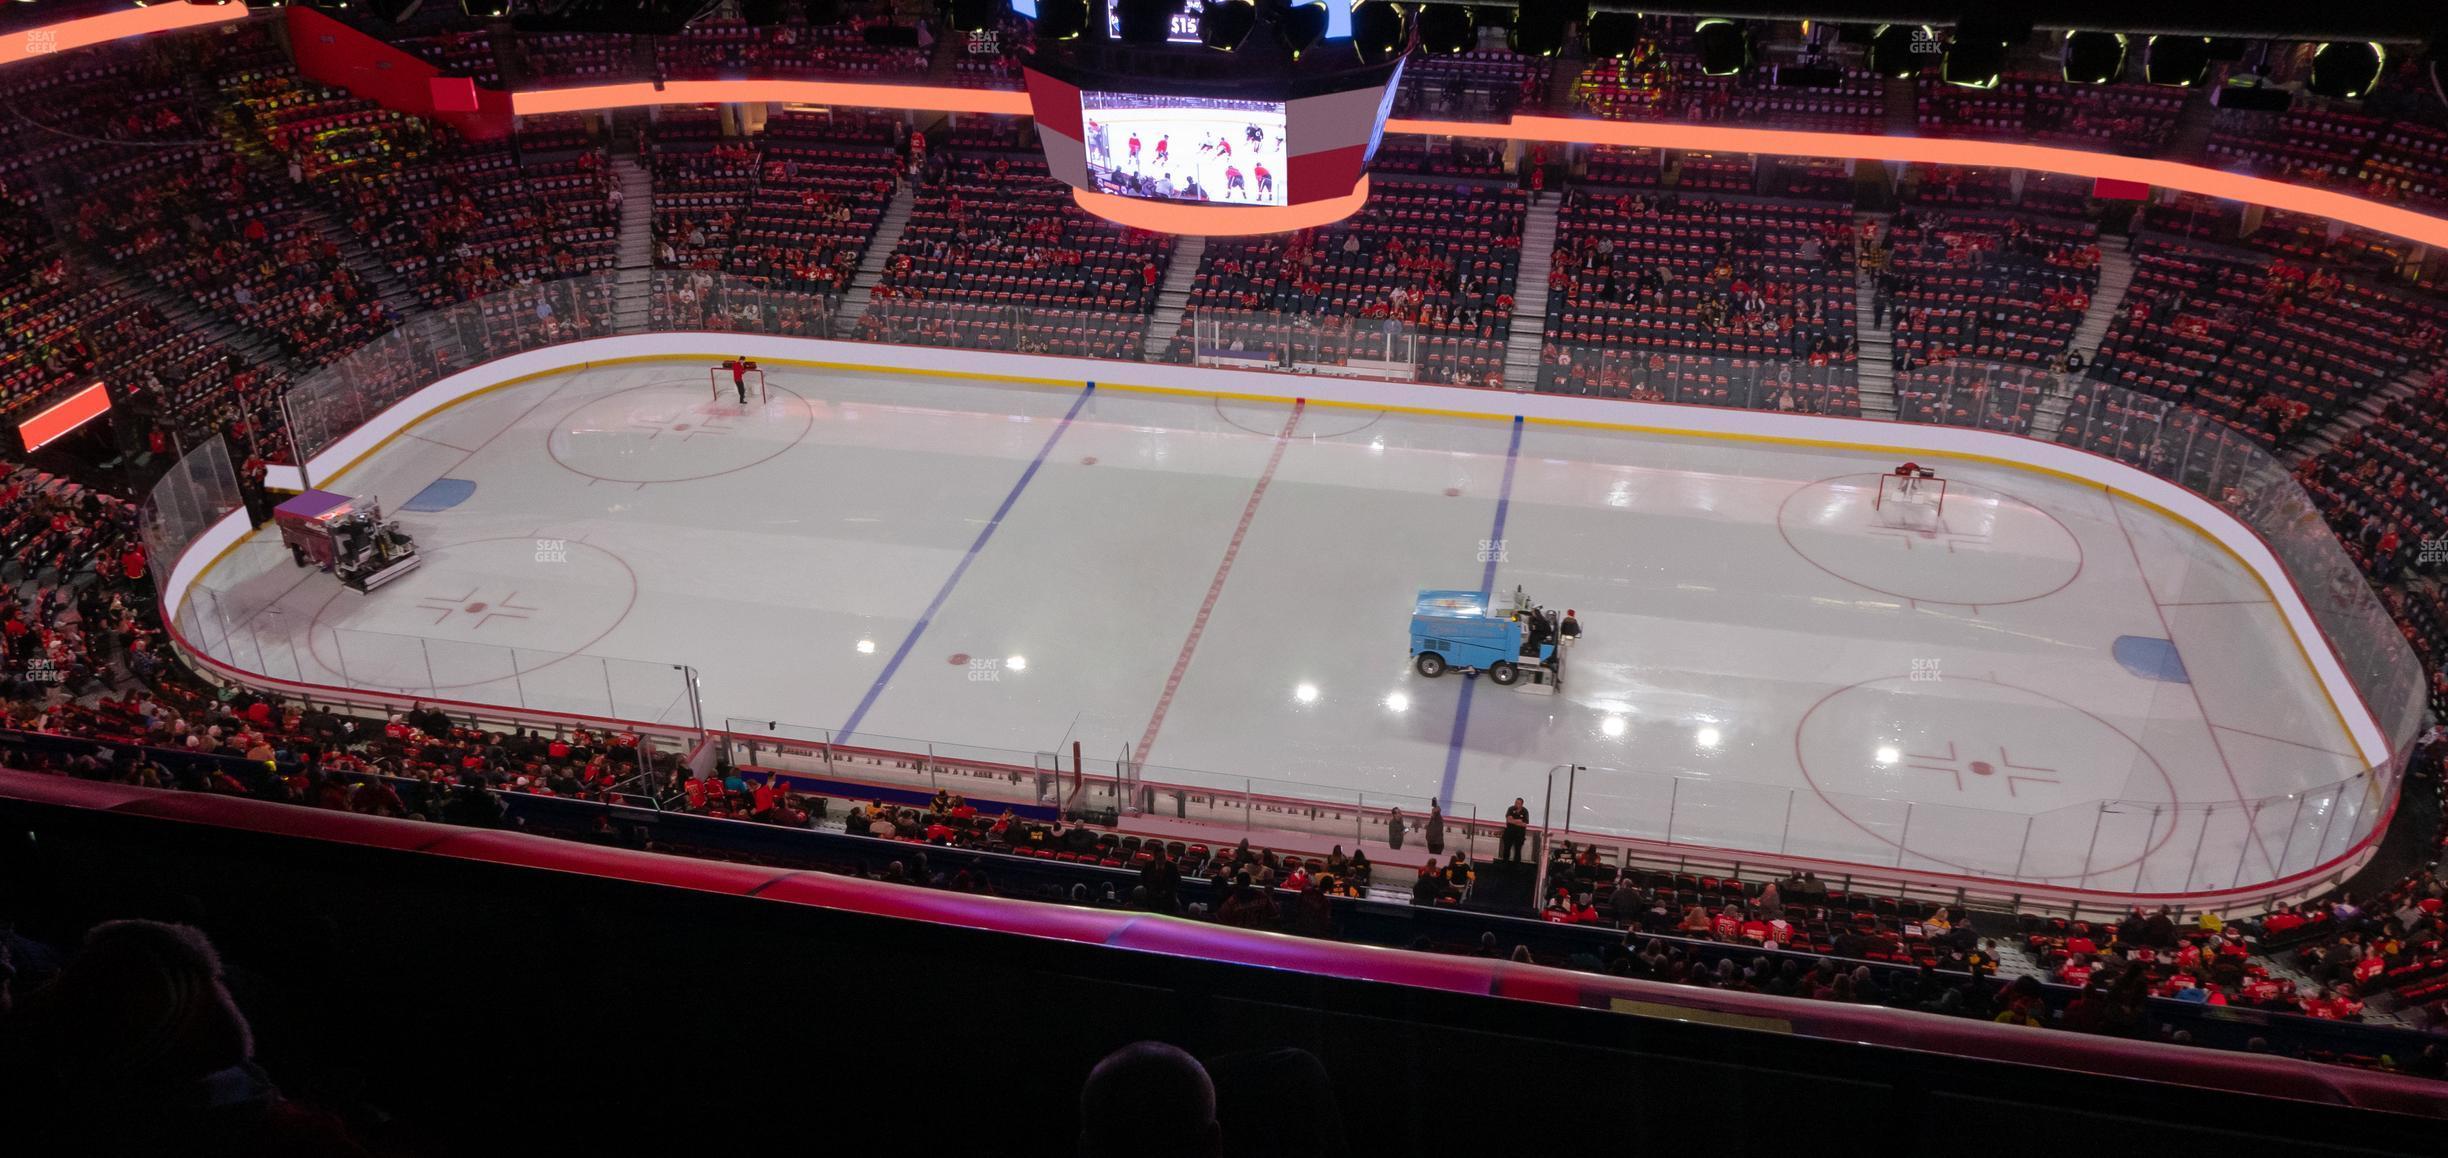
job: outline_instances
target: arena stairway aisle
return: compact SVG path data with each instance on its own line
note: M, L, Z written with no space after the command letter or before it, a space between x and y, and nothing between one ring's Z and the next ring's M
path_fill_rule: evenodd
M2071 350L2082 355L2086 363L2093 360L2110 325L2123 308L2123 300L2133 277L2134 263L2122 242L2109 237L2101 243L2100 280L2091 294L2091 303L2072 340Z
M404 278L319 201L300 198L296 202L303 217L335 244L348 268L364 283L375 290L394 317L406 318L422 312L425 307Z
M911 217L915 199L915 183L906 180L899 183L880 220L877 232L867 245L849 291L844 297L838 324L842 335L854 334L857 323L872 302L872 290L877 285Z
M1143 341L1142 356L1145 361L1163 361L1180 324L1203 259L1205 240L1204 235L1184 235L1178 237L1156 300L1156 308Z
M2101 243L2100 282L2091 295L2091 303L2071 342L2070 351L2080 355L2087 365L2097 360L2098 351L2111 324L2124 308L2124 300L2133 278L2134 263L2122 240L2107 238ZM2064 376L2056 389L2040 401L2032 427L2035 436L2052 438L2061 424L2075 388L2083 374L2073 373Z
M635 155L620 155L611 161L622 196L619 243L616 259L615 315L617 328L624 333L643 330L647 322L653 260L652 211L652 185L651 176Z
M1505 378L1509 387L1533 391L1537 386L1549 301L1549 285L1559 227L1560 197L1542 191L1532 193L1520 248L1521 257L1515 288L1515 309L1509 321Z
M1573 107L1573 96L1575 84L1590 62L1581 39L1568 36L1561 54L1550 61L1547 90L1544 96L1544 106L1549 109L1569 109Z
M2214 127L2216 111L2211 101L2211 90L2207 87L2199 87L2187 94L2165 149L2159 154L2159 158L2194 164L2201 163L2207 155L2207 146Z
M1892 330L1874 325L1874 286L1866 279L1858 282L1856 291L1857 385L1864 418L1892 420L1899 415L1894 387Z
M261 334L241 327L196 305L190 296L160 284L148 276L126 272L80 246L68 246L68 251L77 258L89 281L152 306L181 331L205 335L222 346L243 356L248 362L271 369L288 369L293 361L286 352Z
M616 262L617 269L651 268L653 257L652 215L652 179L646 168L636 156L619 156L611 162L622 196L619 245Z
M1884 116L1883 131L1886 135L1901 136L1917 136L1917 80L1912 77L1884 79L1882 92Z
M2380 389L2372 392L2296 445L2286 456L2290 465L2298 465L2333 449L2345 437L2377 420L2385 409L2394 402L2415 397L2427 380L2429 368L2418 366L2407 371Z
M1875 325L1874 282L1870 277L1858 276L1856 294L1856 387L1861 399L1863 417L1893 421L1899 414L1894 388L1892 329ZM1862 233L1865 245L1884 228L1892 215L1884 213L1856 213L1856 223Z

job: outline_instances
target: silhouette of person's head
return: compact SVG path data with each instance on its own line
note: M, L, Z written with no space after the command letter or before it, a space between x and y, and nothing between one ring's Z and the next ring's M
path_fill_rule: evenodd
M49 1013L63 1032L62 1068L87 1079L153 1087L188 1082L247 1060L253 1051L250 1029L222 983L220 960L205 936L190 926L144 920L122 920L95 926L48 995Z
M1117 1049L1094 1066L1082 1090L1080 1158L1213 1158L1221 1152L1214 1088L1204 1067L1184 1050L1161 1042L1141 1041Z

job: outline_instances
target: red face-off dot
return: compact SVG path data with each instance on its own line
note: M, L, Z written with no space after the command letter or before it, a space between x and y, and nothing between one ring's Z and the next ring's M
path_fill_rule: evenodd
M468 604L465 608L465 611L470 614L480 613L486 609L488 605L484 602L479 601Z
M1447 497L1458 497L1463 493L1460 487L1447 487L1442 493Z
M952 665L959 666L968 664L971 658L969 653L955 652L948 657L947 662Z

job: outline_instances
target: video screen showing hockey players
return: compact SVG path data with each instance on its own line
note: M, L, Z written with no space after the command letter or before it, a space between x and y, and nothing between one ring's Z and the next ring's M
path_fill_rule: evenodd
M1089 175L1096 191L1126 196L1189 201L1280 206L1286 204L1285 106L1276 102L1083 91L1084 132Z

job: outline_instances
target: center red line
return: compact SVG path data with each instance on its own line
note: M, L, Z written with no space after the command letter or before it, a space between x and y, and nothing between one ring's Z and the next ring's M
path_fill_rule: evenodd
M2211 720L2197 684L2192 681L2188 672L2185 684L2195 700L2198 712L2246 819L2247 830L2274 877L2284 873L2267 851L2266 844L2258 831L2256 813L2245 801L2240 782L2224 749L2217 726ZM2153 589L2133 538L2122 518L2121 508L2111 489L2107 494L2111 513L2126 541L2137 568L2137 577L2143 586L2170 645L2175 646L2173 629Z
M1305 408L1305 400L1296 400L1289 417L1275 438L1267 464L1253 488L1190 629L1183 642L1169 676L1148 723L1134 751L1134 761L1145 763L1224 587L1256 513L1282 460L1293 430Z

